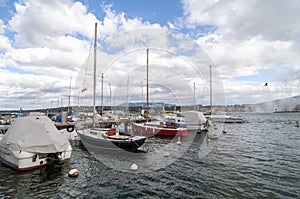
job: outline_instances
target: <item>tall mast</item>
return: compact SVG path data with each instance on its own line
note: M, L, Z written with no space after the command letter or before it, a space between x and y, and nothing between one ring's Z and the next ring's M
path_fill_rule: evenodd
M101 114L103 115L104 110L103 107L103 83L104 75L102 72L101 79Z
M147 62L146 75L147 73L146 80L146 101L147 99L146 104L146 119L148 122L149 112L149 85L148 80L149 82L148 75L148 63L149 49L146 49L147 55Z
M195 90L195 81L194 83L194 112L196 109L196 103Z
M212 115L212 67L210 64L210 115Z
M112 109L112 103L111 90L111 82L109 82L109 86L110 98L110 106L111 114L113 112Z
M144 108L143 103L143 84L141 80L141 103L142 101L141 106L141 107L143 111L143 106Z
M125 103L127 103L126 108L126 115L130 114L129 113L129 75L127 79L127 85L126 96L127 100L126 98L127 102Z
M96 90L96 60L97 44L97 23L95 23L95 29L94 44L94 73L93 88L93 127L95 127L95 112L96 110L95 106Z
M70 77L69 91L68 102L68 113L69 115L71 104L71 99L70 101L71 95L71 90L72 88L71 87L72 77Z

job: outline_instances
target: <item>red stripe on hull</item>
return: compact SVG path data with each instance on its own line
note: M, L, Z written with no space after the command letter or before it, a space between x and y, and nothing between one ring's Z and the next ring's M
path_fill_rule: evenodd
M8 162L4 160L3 162L2 160L3 164L4 164L12 169L16 171L23 172L21 171L26 171L40 168L44 167L48 164L42 164L34 166L21 168L17 167L15 166L17 165L13 165Z
M186 128L175 129L173 128L161 128L154 126L150 126L144 125L146 126L137 125L133 124L133 126L134 130L145 134L156 135L177 136L176 135L182 136L186 136L188 133L188 129Z

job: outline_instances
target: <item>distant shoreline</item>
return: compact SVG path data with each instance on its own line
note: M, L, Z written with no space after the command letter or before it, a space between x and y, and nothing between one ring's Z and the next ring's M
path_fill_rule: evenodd
M275 111L272 113L299 113L300 111Z

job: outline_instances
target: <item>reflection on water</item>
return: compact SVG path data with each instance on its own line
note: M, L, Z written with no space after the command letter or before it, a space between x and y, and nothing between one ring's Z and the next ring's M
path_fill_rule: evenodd
M207 198L300 198L300 128L295 127L295 121L300 119L299 114L244 114L249 123L226 125L227 134L221 134L218 140L208 140L205 134L195 134L193 138L184 141L179 145L176 140L149 140L144 149L147 153L137 153L130 155L126 152L114 154L107 153L92 155L84 148L80 141L72 143L74 149L71 160L62 170L48 171L44 169L20 173L0 165L0 198L92 198L124 198L128 197L139 198L143 197L166 198L192 198L196 197ZM75 178L68 177L68 171L73 168L79 169L79 176ZM130 171L130 165L134 162L140 167L137 172ZM215 147L210 146L215 142ZM185 151L181 154L177 151Z

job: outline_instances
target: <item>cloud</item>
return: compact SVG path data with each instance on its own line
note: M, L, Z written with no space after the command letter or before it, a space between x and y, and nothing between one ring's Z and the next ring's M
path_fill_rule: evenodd
M62 82L60 78L56 78L54 77L50 78L46 75L24 74L14 73L0 69L1 77L0 83L1 83L0 87L1 97L0 99L2 106L0 107L5 109L5 105L8 108L33 108L50 107L51 100L55 100L55 101L59 98L66 98L68 91L68 86ZM52 93L49 91L52 90ZM58 96L58 92L60 95Z
M7 25L2 26L4 36L0 35L0 40L5 41L6 45L1 45L1 49L5 47L0 62L2 67L14 67L21 71L34 74L48 75L51 78L57 76L62 77L61 81L70 78L68 76L75 76L78 69L88 54L90 39L92 34L90 30L93 26L94 22L97 20L95 16L88 12L85 6L78 2L66 1L56 1L46 2L34 0L25 0L24 2L15 2L15 12ZM9 39L5 34L5 30L13 36ZM56 74L52 72L60 72Z
M51 1L26 0L14 2L15 10L7 24L0 20L0 68L1 77L6 76L5 80L1 86L1 95L6 97L1 99L1 108L12 107L18 108L19 104L16 99L22 99L22 106L37 108L44 107L48 104L50 99L53 100L59 96L63 97L66 93L66 90L69 86L69 80L72 76L74 81L80 68L89 55L94 34L94 23L98 21L98 37L100 41L113 37L123 32L129 31L145 27L162 27L158 24L152 24L148 22L144 22L141 18L128 18L125 13L117 13L113 10L111 5L102 5L103 19L99 19L93 14L88 11L87 6L81 3L70 0L63 1L57 0ZM21 83L17 86L13 85L12 82L16 77ZM38 102L34 103L28 99L28 105L26 102L27 97L35 98ZM52 92L54 90L58 91L56 93Z
M141 86L145 89L146 79L146 48L149 48L149 66L150 96L151 100L158 102L162 101L184 105L193 103L193 86L195 82L198 88L197 99L202 99L204 94L207 90L207 83L210 61L206 55L196 42L182 34L178 33L162 28L145 28L124 33L105 41L101 45L100 52L98 52L97 65L97 86L101 87L101 73L104 73L104 95L109 96L108 89L110 82L113 91L116 104L122 104L126 100L128 80L130 83L130 101L139 101L141 98ZM84 93L80 93L80 104L91 104L93 85L93 57L91 57L86 66L82 68L81 75L76 81L77 85L75 87L78 93L83 88L89 88ZM217 75L215 75L215 84L218 89L219 97L222 93L222 86ZM221 102L224 98L215 101ZM84 100L84 97L88 98L91 100Z
M222 1L216 0L212 1L208 0L204 0L200 2L196 0L183 0L185 20L191 26L198 26L213 25L218 27L218 31L223 33L226 32L226 36L242 39L246 39L250 37L262 36L266 39L276 40L284 38L287 39L294 39L298 37L300 33L300 25L298 22L300 15L299 11L300 7L300 1L292 1L268 0L262 1L258 0L250 1L240 1L232 0Z
M5 30L4 32L4 27L5 27L2 20L0 18L0 34L4 34Z
M3 52L4 52L11 49L11 44L10 40L6 37L2 35L0 35L0 42L1 44L0 49L0 53ZM0 66L1 68L1 63Z
M300 26L298 20L300 17L300 2L296 1L238 1L231 0L229 1L203 1L199 2L194 0L189 1L183 1L185 13L185 22L190 25L198 26L213 25L217 27L216 30L198 38L198 42L220 66L225 65L242 66L244 65L257 67L258 70L263 67L267 68L271 66L294 65L299 65L300 61L297 55L297 51L299 48ZM246 73L247 76L252 73Z
M125 12L117 13L113 10L113 5L111 4L107 4L109 5L102 5L104 12L105 12L105 16L99 27L100 33L100 37L105 38L110 38L115 36L121 33L132 31L137 29L141 29L149 27L156 27L158 28L162 26L156 23L152 24L149 22L143 22L142 18L138 17L134 18L127 18Z
M25 47L42 46L46 45L50 38L54 38L59 36L68 34L79 35L89 38L92 34L89 30L93 27L94 22L97 20L95 16L87 12L87 8L79 2L65 1L53 0L55 1L25 0L23 4L19 3L15 3L16 13L9 22L9 29L15 33L15 44L20 47L27 46Z
M6 26L4 25L2 20L0 18L0 44L1 42L0 49L0 54L3 50L3 52L9 50L11 47L11 43L10 45L11 41L9 40L10 39L3 34L5 34L5 30ZM1 64L0 62L0 66L1 68ZM1 57L1 53L0 55Z
M235 81L236 77L254 76L257 75L262 78L261 71L266 70L277 70L285 68L285 72L281 74L300 69L300 59L298 55L300 47L299 41L300 35L300 26L299 22L300 14L300 1L282 1L278 0L272 1L269 0L263 1L256 0L252 1L237 1L233 0L221 1L217 0L211 1L183 0L184 16L178 19L177 23L178 27L192 28L195 33L191 35L200 35L196 38L198 43L208 54L216 65L221 76L226 85L225 89L229 92L229 96L235 92L240 94L240 101L246 103L254 103L265 98L263 92L259 92L255 95L250 93L246 95L243 89L257 91L261 88L252 83L260 84L261 81L267 81L262 79L249 82L239 82L239 87ZM280 78L273 78L272 90L274 98L281 96L290 88L281 86L280 82ZM249 97L242 98L243 94ZM210 29L207 26L215 28ZM234 92L231 92L233 88Z
M159 59L164 66L182 64L198 53L198 58L206 53L216 65L220 76L224 81L230 95L241 99L240 103L255 102L260 96L263 100L263 91L256 95L255 90L261 89L258 85L262 80L245 81L237 82L236 77L255 76L263 77L260 72L285 69L283 73L287 75L297 72L300 68L300 59L299 55L300 47L300 25L298 21L300 13L300 1L291 1L267 0L263 1L207 0L182 0L183 10L182 16L173 21L169 21L165 24L157 24L144 21L142 17L128 17L127 13L114 11L113 5L101 4L97 10L103 18L99 19L89 11L88 6L80 2L69 0L62 1L58 0L48 1L28 0L14 2L15 10L8 22L0 19L0 72L5 78L0 87L0 92L7 100L1 99L2 108L19 106L15 99L23 99L22 104L29 108L31 103L35 108L49 104L49 99L56 100L58 96L65 96L71 76L74 82L78 72L92 49L91 44L94 33L94 23L98 21L98 29L99 47L102 52L101 58L108 61L123 49L128 52L134 48L149 46L157 46L175 54L180 53L182 59L168 59L172 56ZM173 33L171 39L167 39L158 31L150 37L144 37L143 33L146 29L153 31L153 27L167 31L173 29L188 33L205 51L194 51L190 49L199 48L194 41L185 39L186 35ZM295 90L294 86L281 79L273 79L271 92L273 96L279 96L295 94L297 92L287 92L289 86ZM115 67L113 73L124 78L125 85L127 80L125 68L131 63L131 59L135 59L136 63L141 65L144 61L142 57L122 57L122 62L114 62L122 66L122 71ZM203 66L210 62L205 59L195 61L203 67L202 72L202 79L207 79L208 67ZM186 70L181 71L192 84L195 79L191 73L191 66L187 65ZM12 81L16 78L22 83L22 87L14 85ZM26 102L27 96L32 100L38 95L39 103L28 100L28 106ZM246 88L254 92L249 95L242 90ZM133 32L137 35L125 38L127 33ZM197 85L203 85L202 81L196 81ZM236 95L239 91L243 95ZM118 39L121 34L123 39ZM139 32L134 30L144 30Z
M231 78L237 76L247 76L255 74L259 70L266 69L274 67L288 67L297 64L299 64L300 60L296 53L293 49L293 41L283 41L277 40L271 41L265 40L260 37L253 37L249 39L241 41L225 40L222 36L214 34L204 37L199 38L198 42L207 52L217 66L222 70L224 78ZM226 69L230 68L230 71L226 70Z

